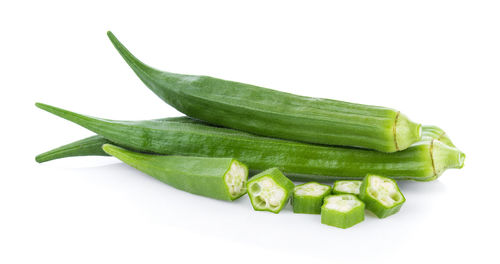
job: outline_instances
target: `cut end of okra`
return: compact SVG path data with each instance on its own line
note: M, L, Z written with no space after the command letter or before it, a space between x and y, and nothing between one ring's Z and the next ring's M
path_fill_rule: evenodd
M248 193L254 210L261 211L269 211L275 213L279 213L288 201L292 192L293 192L294 184L276 168L272 168L255 175L252 179L248 181L247 186Z
M224 177L225 182L232 200L239 198L247 192L246 187L246 183L248 175L248 170L246 166L238 161L234 160L231 165Z
M316 214L320 214L323 201L324 197L331 193L331 187L327 185L316 183L318 182L310 182L301 185L295 186L292 199L293 211L295 213Z
M328 196L324 199L324 203L321 209L321 223L328 225L337 227L342 228L347 228L352 226L363 221L364 219L364 210L365 206L363 202L361 201L355 196L351 194L343 194L339 195L332 195Z
M333 193L336 194L351 194L358 195L360 191L360 187L362 183L362 181L358 180L339 180L341 181L336 181L333 186Z
M404 115L398 112L395 120L394 135L395 147L396 151L403 150L407 148L414 143L421 139L422 133L422 128L421 124L414 123L410 120Z
M376 175L367 175L363 181L360 191L360 197L366 205L367 209L373 212L378 218L385 218L398 212L405 201L405 198L399 189L396 182L392 179Z

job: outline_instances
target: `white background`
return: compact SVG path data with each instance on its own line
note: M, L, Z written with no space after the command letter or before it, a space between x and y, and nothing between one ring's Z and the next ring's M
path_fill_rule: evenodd
M498 263L498 202L500 183L498 151L500 67L500 10L498 1L400 1L248 1L165 1L131 4L126 1L83 1L78 4L71 1L7 1L0 3L1 140L0 205L0 263L170 263L191 262L216 263L319 262L351 263L368 261L372 263L460 262ZM116 119L147 119L181 115L147 89L119 56L106 37L106 30L112 30L125 45L147 64L172 72L207 75L259 85L298 94L392 107L400 110L417 122L442 126L467 156L463 170L448 170L439 180L427 183L409 182L400 183L407 200L399 214L381 220L368 213L365 222L347 230L321 225L319 216L293 214L289 206L278 215L253 211L247 197L232 203L218 201L178 191L107 157L74 158L39 164L34 161L35 154L92 134L84 129L35 108L34 103L39 101L90 115Z

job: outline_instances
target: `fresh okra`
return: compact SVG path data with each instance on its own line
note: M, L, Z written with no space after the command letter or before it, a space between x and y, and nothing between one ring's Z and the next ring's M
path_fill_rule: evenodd
M248 175L248 170L245 165L232 158L213 158L199 157L177 156L168 156L154 155L134 152L109 144L104 144L102 148L108 154L114 156L129 165L175 188L195 194L222 200L234 200L240 197L246 193L246 182Z
M279 213L289 200L294 188L293 182L283 175L279 169L275 168L271 168L260 173L252 177L247 183L247 188L249 197L254 210L261 211L269 211L275 213Z
M423 141L414 144L406 150L393 153L384 153L371 150L315 145L254 135L240 131L226 128L210 126L205 123L194 121L189 122L167 121L158 122L153 120L139 121L118 121L87 116L37 102L38 107L82 126L102 136L115 144L128 149L143 152L160 154L211 157L232 157L244 163L254 170L261 171L271 167L278 167L291 179L299 181L307 181L330 182L336 179L360 180L369 173L384 175L396 179L408 179L420 181L427 181L434 180L448 168L462 168L465 157L464 153L437 140Z
M355 196L351 194L341 194L339 195L332 195L325 197L323 206L321 208L321 223L328 225L337 227L342 228L347 228L352 226L363 221L364 219L364 210L365 206L363 202L361 201Z
M335 194L348 194L359 195L360 187L362 183L362 181L358 180L338 180L340 181L335 181L333 185L332 192Z
M366 204L366 208L374 213L378 218L385 218L398 212L405 201L405 198L399 189L396 182L392 179L376 175L367 175L364 179L360 191L360 199Z
M327 99L306 97L264 88L252 85L205 76L178 74L160 71L145 64L138 59L109 31L108 36L115 48L126 62L144 83L147 87L167 103L188 116L214 124L244 131L263 136L332 145L353 146L377 150L384 152L393 152L403 150L419 140L421 136L421 125L413 122L399 111L384 107L365 105Z
M296 186L295 187L293 193L292 201L293 211L294 213L315 214L321 214L321 208L325 196L329 195L331 191L331 187L327 185L316 183L318 182L310 182Z

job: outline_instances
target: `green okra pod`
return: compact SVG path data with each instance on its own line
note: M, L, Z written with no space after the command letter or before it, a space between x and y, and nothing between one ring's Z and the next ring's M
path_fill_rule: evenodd
M117 121L87 116L75 113L55 107L38 103L38 107L82 126L102 136L115 144L135 151L162 154L211 157L232 157L246 164L254 170L261 171L271 167L277 167L281 170L291 179L299 181L307 181L330 182L336 179L361 179L368 173L385 175L395 179L408 179L422 181L428 181L436 179L445 170L449 168L462 168L465 155L457 149L446 145L436 140L418 142L406 150L393 153L385 153L363 149L322 146L259 136L231 129L206 125L206 123L169 121Z
M335 181L332 188L332 192L335 194L348 194L359 195L360 189L360 187L362 183L362 181L356 180L342 180L338 181Z
M248 175L248 170L245 165L232 158L217 158L155 155L134 152L109 144L104 144L102 147L106 153L115 157L127 164L175 188L195 194L222 200L234 200L240 197L246 193L246 182Z
M294 184L276 168L271 168L260 173L252 177L247 183L247 188L251 203L254 209L258 211L269 211L275 213L279 213L288 202L294 188Z
M71 143L51 150L36 156L35 160L40 163L52 160L57 159L68 157L79 156L97 156L108 155L102 149L103 144L109 143L110 142L103 137L98 135L96 135L80 140Z
M337 227L342 228L348 228L364 220L364 210L365 206L363 202L359 200L356 196L349 194L342 194L338 195L332 195L328 196L324 199L324 203L321 209L321 223L328 225Z
M448 145L448 146L455 147L451 140L445 132L445 131L440 128L436 126L423 126L422 129L422 140L430 140L435 139L440 141Z
M295 186L293 193L292 199L293 213L316 214L321 214L321 207L323 203L324 198L331 193L331 187L327 185L322 184L314 182L307 183Z
M399 189L396 182L392 179L376 175L367 175L362 183L359 196L362 201L366 204L366 208L375 214L378 218L385 218L398 212L405 201L405 198Z
M148 87L157 95L167 103L186 115L214 124L249 132L259 135L321 144L351 146L378 150L385 152L393 152L405 149L420 139L421 135L421 126L411 121L404 115L398 111L383 107L357 104L327 99L314 98L296 95L251 85L204 76L177 74L159 71L148 66L136 58L112 33L108 32L109 39L122 57L144 83Z

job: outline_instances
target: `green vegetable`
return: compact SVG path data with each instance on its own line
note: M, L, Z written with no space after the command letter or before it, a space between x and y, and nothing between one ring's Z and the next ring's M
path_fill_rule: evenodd
M321 209L321 223L328 225L337 227L342 228L347 228L352 226L363 221L364 219L364 210L365 206L363 202L359 200L356 196L349 194L343 194L339 195L332 195L328 196L324 199L324 203Z
M455 147L451 140L447 135L444 130L436 126L423 126L422 129L422 140L430 140L435 139L440 141L448 145L448 146Z
M112 143L100 135L96 135L91 137L74 142L38 155L36 159L40 163L56 159L75 156L98 155L108 155L102 150L101 146L106 143ZM430 141L433 139L444 139L446 144L450 146L454 147L449 138L444 133L444 131L434 126L422 126L422 141ZM187 117L174 117L170 118L151 120L152 121L172 121L198 124L202 124L201 121L192 119ZM80 146L75 149L74 145Z
M129 165L175 188L195 194L222 200L234 200L240 197L246 193L246 182L248 175L248 170L245 165L232 158L216 158L154 155L134 152L109 144L104 144L102 147L105 152L119 159Z
M358 195L360 191L360 187L362 183L362 181L356 180L339 180L341 181L336 181L333 186L332 191L335 194L349 194Z
M366 208L371 211L380 218L385 218L398 212L405 201L405 198L399 189L396 182L389 178L376 175L367 175L362 183L359 198L366 204Z
M316 182L310 182L303 184L299 185L294 188L292 200L293 210L294 213L315 214L320 214L323 201L324 197L331 193L331 187L327 185L320 184Z
M232 157L244 163L254 170L261 171L270 167L277 167L293 180L304 181L330 182L336 179L362 179L367 173L382 174L397 179L409 179L421 181L428 181L436 179L446 168L458 168L462 167L465 155L457 149L448 146L436 140L419 142L406 150L394 153L389 153L353 148L330 147L257 136L239 131L225 128L209 126L202 123L192 122L164 121L116 121L105 119L89 117L58 108L38 103L38 107L66 119L76 123L104 137L115 144L135 151L178 155L212 157Z
M354 146L388 152L403 150L419 140L421 135L421 125L412 122L404 115L397 111L388 108L350 103L340 101L300 96L246 84L204 76L187 75L164 72L151 68L140 61L125 48L112 33L108 32L109 39L123 58L145 84L157 95L167 103L186 115L214 124L249 132L260 135L307 142L333 145Z
M107 155L102 149L102 145L110 142L98 134L90 137L80 140L74 142L54 149L38 155L35 157L36 161L40 163L56 159L75 156L94 156Z
M260 173L252 177L247 183L248 194L254 210L261 211L269 211L278 214L287 203L294 189L294 183L291 181L281 173L279 169L275 168L271 168Z

